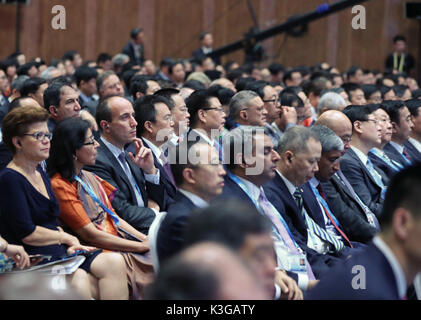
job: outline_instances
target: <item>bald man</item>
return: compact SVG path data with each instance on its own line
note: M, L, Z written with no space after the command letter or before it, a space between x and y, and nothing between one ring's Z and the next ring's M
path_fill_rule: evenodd
M271 299L265 291L262 284L258 282L251 271L235 253L226 247L212 242L202 242L188 248L183 251L169 260L163 266L156 280L147 290L146 299L183 300L254 300Z
M339 169L330 180L321 183L326 196L333 211L339 220L350 240L360 242L366 243L372 239L377 231L377 221L374 215L358 196L349 182ZM328 110L322 114L314 125L323 125L331 129L344 142L344 151L342 155L349 149L352 135L352 124L348 117L340 111L334 110Z

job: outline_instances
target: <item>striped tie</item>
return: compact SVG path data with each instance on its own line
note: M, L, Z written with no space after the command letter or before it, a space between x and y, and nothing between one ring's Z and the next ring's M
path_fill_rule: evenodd
M302 215L304 216L307 226L312 233L317 235L318 237L334 246L334 247L337 252L341 251L344 247L343 242L330 235L327 231L322 228L310 217L306 211L303 206L303 201L301 191L297 188L294 193L294 197L298 207Z

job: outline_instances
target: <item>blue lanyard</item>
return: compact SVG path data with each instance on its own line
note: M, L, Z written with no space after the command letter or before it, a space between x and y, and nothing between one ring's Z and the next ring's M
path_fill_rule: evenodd
M323 198L315 187L309 181L309 185L310 185L312 189L314 194L315 194L317 199L321 204L328 212L329 214L335 222L338 227L340 227L340 223L331 211L327 203L324 198Z
M109 214L113 220L116 225L119 226L120 224L118 217L115 214L112 210L111 210L96 197L90 186L89 186L85 183L76 175L74 176L75 180L79 182L84 190L86 191L91 198Z
M227 172L228 176L232 179L234 183L236 183L249 198L253 203L257 209L262 215L266 216L258 204L255 200L251 195L245 184L236 176L229 172L228 173ZM269 203L270 205L274 211L278 213L280 220L284 226L288 233L292 241L296 247L300 251L301 249L296 242L292 235L288 226L282 216L270 202ZM273 231L276 233L280 240L281 239L285 244L285 242L275 226L272 226Z
M398 172L402 169L403 169L403 166L399 163L391 159L385 158L378 150L373 148L369 151L372 153L382 160L384 162L390 167L394 170Z

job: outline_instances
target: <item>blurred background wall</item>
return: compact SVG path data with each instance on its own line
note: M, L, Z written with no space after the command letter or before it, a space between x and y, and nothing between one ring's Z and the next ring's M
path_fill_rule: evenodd
M158 63L164 57L174 57L181 58L190 57L191 53L200 46L199 35L204 31L211 31L214 36L214 49L239 39L254 25L249 10L247 0L30 0L29 5L22 6L21 34L19 43L21 51L26 54L28 59L40 56L48 62L53 58L60 58L66 50L77 49L85 60L95 60L99 52L107 52L113 55L119 52L128 41L130 29L141 25L145 32L145 45L146 57ZM351 26L353 15L350 8L309 24L307 33L300 37L294 37L281 34L263 42L267 57L263 64L279 62L286 66L311 65L324 61L336 66L342 71L354 64L367 68L383 70L385 57L393 48L392 38L399 33L407 37L409 52L418 58L419 25L417 21L404 18L404 0L371 0L363 3L367 16L366 30L353 30ZM335 3L337 0L251 0L260 29L266 29L286 21L290 16L310 12L323 3ZM0 60L16 50L16 5L0 5ZM51 21L54 16L51 12L53 5L63 5L66 10L66 30L54 30L51 26ZM222 61L235 60L242 63L245 53L241 50L223 57Z

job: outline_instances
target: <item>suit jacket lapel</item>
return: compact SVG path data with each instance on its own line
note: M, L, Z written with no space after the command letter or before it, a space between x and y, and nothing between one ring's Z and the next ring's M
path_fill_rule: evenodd
M352 149L349 149L347 152L347 154L356 161L358 161L358 162L363 169L363 170L367 176L368 176L372 183L376 188L380 189L376 182L368 170L366 166L367 165L363 163L357 155Z

